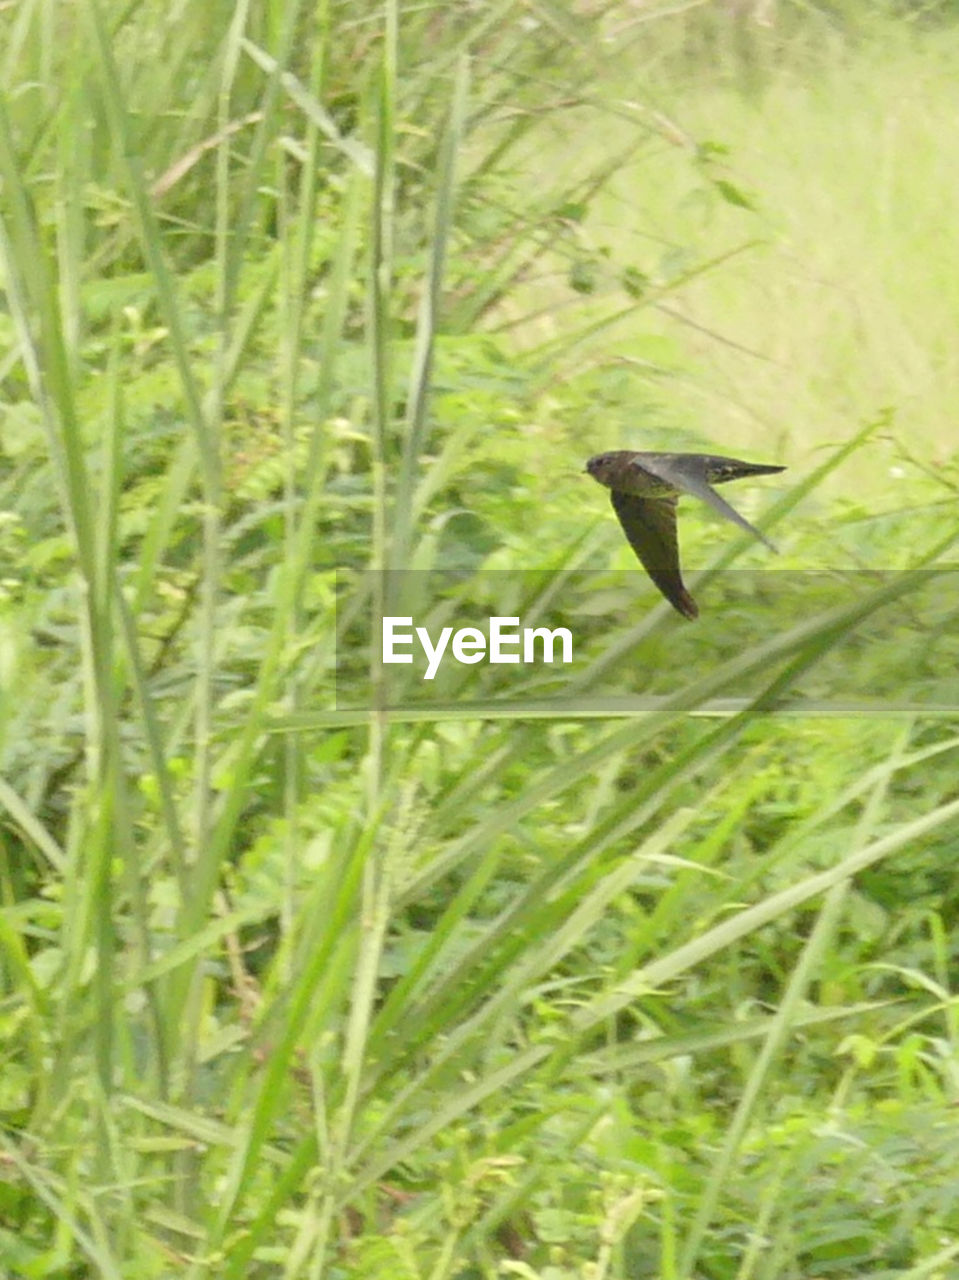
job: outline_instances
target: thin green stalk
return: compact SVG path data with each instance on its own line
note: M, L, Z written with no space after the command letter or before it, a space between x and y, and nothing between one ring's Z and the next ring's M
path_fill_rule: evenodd
M686 1280L693 1275L701 1249L724 1189L731 1181L733 1164L749 1124L758 1108L761 1092L783 1047L794 1028L800 1006L828 947L834 938L851 885L849 880L840 880L828 891L813 928L795 966L760 1052L749 1075L721 1149L713 1165L685 1243L678 1269L679 1280ZM880 775L857 825L856 844L868 843L881 823L881 806L887 794L889 781L900 762L911 732L908 727L901 735L893 756L893 766Z
M402 570L409 565L412 534L411 522L415 508L416 473L425 436L436 334L441 312L442 288L449 242L454 218L457 158L462 145L469 81L469 62L463 57L457 67L450 112L440 149L428 271L420 302L415 343L409 379L403 452L393 505L394 517L390 562L393 569Z

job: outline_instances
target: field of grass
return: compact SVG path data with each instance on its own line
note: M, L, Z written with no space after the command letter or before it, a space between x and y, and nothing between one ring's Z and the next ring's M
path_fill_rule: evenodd
M608 252L617 268L627 263L663 287L699 262L729 254L729 260L616 327L606 356L633 365L639 411L611 424L608 439L669 441L679 428L736 451L756 450L809 466L820 446L847 439L865 419L888 407L895 414L888 432L826 486L830 496L850 492L874 508L894 501L903 460L894 440L928 466L954 470L955 423L959 409L959 366L954 335L959 270L957 242L948 230L959 221L959 199L944 138L959 106L959 68L953 30L917 30L915 23L879 21L852 41L822 16L799 29L752 30L758 68L752 73L710 42L692 64L681 61L676 38L628 61L610 57L608 94L578 115L572 133L579 144L570 155L568 118L555 119L551 144L531 143L529 165L537 189L565 162L570 172L651 134L613 175L593 203L582 237L583 251ZM717 188L730 181L748 208ZM563 333L564 313L550 319L550 332ZM543 289L556 300L555 281L544 274Z
M753 203L753 212L719 203L710 219L682 187L672 189L669 208L681 211L667 223L661 205L652 224L690 241L705 224L714 247L755 238L763 244L696 282L683 299L683 315L708 332L691 331L683 344L693 371L685 398L690 416L709 425L710 437L740 446L780 445L804 462L815 447L847 438L856 423L887 405L896 411L891 434L927 463L944 465L954 452L959 395L959 366L954 339L959 250L948 230L959 219L959 198L942 141L959 106L959 64L952 30L917 35L910 23L871 33L863 48L804 40L785 66L769 71L751 92L720 81L656 98L689 136L727 144L730 174ZM897 461L895 450L876 448L874 458L860 457L849 482L855 494L880 503L893 488L887 463ZM620 216L608 215L609 234L625 234L632 193L642 190L642 176L626 173L619 188Z
M768 28L717 5L375 5L114 6L83 0L66 11L28 2L0 13L0 381L0 885L0 1277L213 1280L785 1280L950 1277L959 1265L956 997L959 701L955 315L957 190L949 140L959 101L957 30L950 6L778 4ZM684 501L682 551L703 616L693 625L673 614L637 568L584 458L620 446L719 450L789 466L729 497L778 542L780 557ZM383 665L375 642L381 614L411 615L434 631L503 614L576 634L572 667L447 664L434 682Z

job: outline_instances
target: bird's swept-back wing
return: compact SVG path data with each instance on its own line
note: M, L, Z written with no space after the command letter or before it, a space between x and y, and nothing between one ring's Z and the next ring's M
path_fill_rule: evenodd
M711 506L720 514L759 539L773 551L778 551L764 534L747 521L710 486L705 476L705 460L703 460L703 475L696 474L688 465L680 467L671 465L668 461L644 455L640 467L664 482L670 484L680 491L699 498Z
M683 583L680 568L676 521L676 499L671 497L649 499L611 489L611 503L631 546L652 580L669 602L688 619L698 617L698 607Z

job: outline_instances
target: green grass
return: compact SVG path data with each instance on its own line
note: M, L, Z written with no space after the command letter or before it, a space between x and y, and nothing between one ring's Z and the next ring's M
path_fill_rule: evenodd
M15 1277L609 1278L947 1276L959 1251L955 1204L953 935L956 796L955 560L949 170L942 142L955 109L953 26L788 5L771 30L726 27L713 9L656 17L623 7L273 5L121 11L87 0L67 16L30 3L4 13L0 146L2 605L0 1271ZM593 451L636 443L724 449L790 465L782 479L739 489L736 501L782 544L780 561L690 509L681 529L703 616L693 628L675 617L633 566L603 495L580 471ZM431 690L378 663L368 611L389 607L436 625L503 611L576 631L573 670L451 667Z
M774 31L755 30L761 72L758 84L728 60L681 75L657 47L626 77L611 68L611 101L634 126L653 130L642 155L620 167L592 208L582 239L593 253L612 248L616 264L626 259L655 283L668 283L697 258L733 254L721 269L695 276L677 300L662 302L678 326L646 309L616 329L606 359L633 370L633 413L615 416L606 429L611 442L662 441L691 428L735 451L753 450L809 465L819 447L846 439L857 424L887 407L895 412L888 431L825 489L876 509L909 500L909 481L922 465L954 475L954 423L959 406L959 368L952 339L958 274L950 228L959 218L948 150L941 145L959 99L954 31L877 19L856 42L838 36L834 24L820 19L792 32L786 15ZM592 156L620 145L604 109L581 118L580 152ZM555 146L530 159L544 178L564 153L561 124ZM716 185L725 180L750 203L745 209ZM677 164L676 154L699 152L699 164ZM724 150L702 158L710 143Z

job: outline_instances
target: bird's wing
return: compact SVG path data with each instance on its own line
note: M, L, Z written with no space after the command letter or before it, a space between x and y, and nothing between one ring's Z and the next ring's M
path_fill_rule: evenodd
M649 459L648 454L641 463L642 468L658 478L680 490L704 501L720 514L759 539L775 553L779 551L767 537L744 518L713 489L703 476L690 475L686 470L681 472L667 464L661 465L657 459Z
M682 614L691 620L698 616L698 607L683 583L680 567L676 519L676 499L672 497L649 499L611 489L611 501L616 514L631 546L652 580L664 596Z

